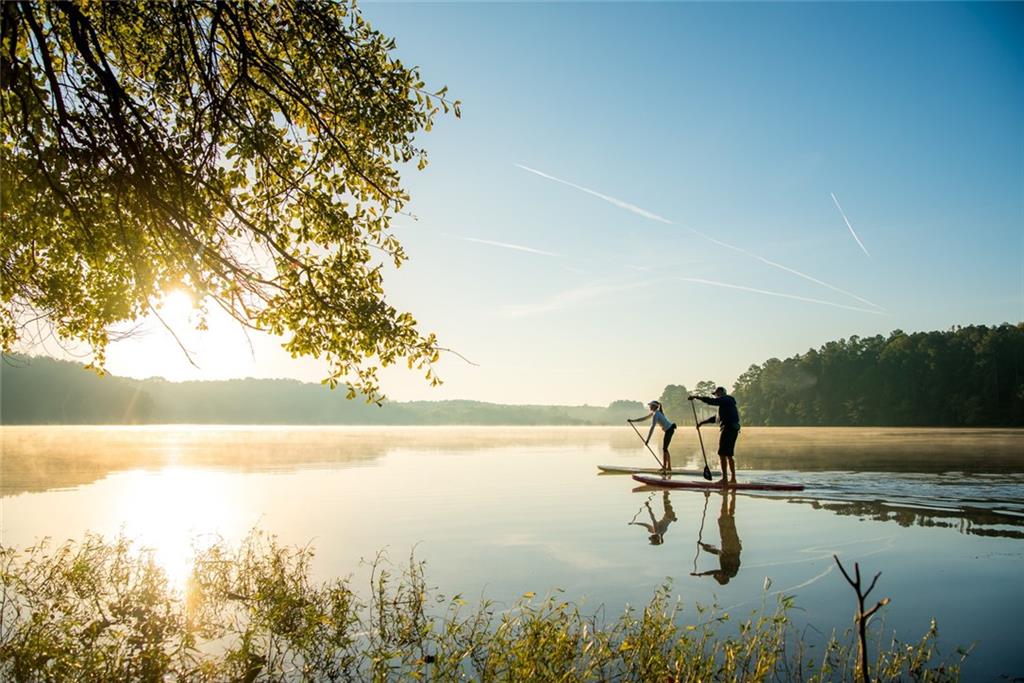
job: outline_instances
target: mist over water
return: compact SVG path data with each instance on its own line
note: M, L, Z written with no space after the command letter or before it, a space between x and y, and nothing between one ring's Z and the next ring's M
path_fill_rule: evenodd
M412 556L425 561L428 581L442 593L488 598L507 605L529 590L542 595L557 589L589 609L642 605L667 578L686 605L714 603L741 616L781 593L795 595L811 641L852 624L853 596L833 565L832 554L868 573L883 572L876 592L894 600L884 611L884 626L903 640L917 640L936 617L944 651L978 642L964 672L967 681L1024 674L1014 635L1024 600L1018 586L1024 543L1024 441L1018 430L744 428L737 449L740 480L802 482L806 490L795 494L665 491L641 488L627 476L598 476L596 464L651 466L653 458L626 428L312 428L176 426L127 428L71 427L1 428L0 484L3 545L23 548L48 536L59 542L91 531L111 536L123 533L150 547L173 581L185 581L192 548L217 538L236 541L255 526L276 534L283 543L316 547L315 571L320 578L351 576L366 586L367 564L382 550L398 565ZM695 434L681 429L673 443L673 465L698 469L704 466ZM705 433L711 467L717 469L713 430Z

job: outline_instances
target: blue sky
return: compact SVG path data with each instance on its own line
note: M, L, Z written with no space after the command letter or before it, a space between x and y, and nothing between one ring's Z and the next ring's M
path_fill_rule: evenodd
M622 397L649 400L670 383L731 382L751 364L800 352L839 337L1024 320L1024 6L992 4L589 4L387 4L363 4L363 12L376 28L396 37L403 62L419 65L429 86L446 85L463 104L463 119L447 118L421 140L431 154L428 169L404 174L416 221L400 215L394 225L412 260L386 280L390 298L480 367L447 357L439 368L446 385L435 391L409 372L386 372L384 388L392 398L467 398L516 403L605 403ZM319 379L324 371L311 362L294 362L262 339L249 366L205 368L201 377L235 374ZM111 371L141 373L112 348Z

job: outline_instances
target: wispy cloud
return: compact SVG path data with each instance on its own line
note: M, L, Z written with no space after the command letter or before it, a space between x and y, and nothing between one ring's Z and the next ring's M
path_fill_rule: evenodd
M712 286L744 291L822 305L878 315L888 315L887 313L879 310L848 305L835 302L768 290L698 278L680 277L679 280Z
M519 168L542 177L568 186L599 198L621 208L647 218L667 224L673 224L673 222L655 213L646 210L633 204L624 201L595 191L575 184L521 164L514 164Z
M556 253L521 245L475 238L444 233L448 237L465 241L483 244L506 249L521 251L534 254L554 257L559 255Z
M870 254L851 225L835 194L830 192L830 194L834 202L849 230L851 234L865 254L870 258Z
M546 300L531 304L511 305L499 308L498 312L502 317L511 318L523 317L552 312L565 309L609 295L631 290L643 288L656 283L652 281L645 281L620 284L595 284L578 287L562 291L550 296Z
M779 269L852 298L885 312L884 308L858 295L828 283L795 269L763 257L747 250L714 238L700 231L682 224L681 227L698 236L713 243L745 255L772 267ZM595 196L639 215L671 225L677 225L673 221L621 200L600 193L520 164L515 164L517 167L543 177ZM855 307L849 307L855 310L861 310Z

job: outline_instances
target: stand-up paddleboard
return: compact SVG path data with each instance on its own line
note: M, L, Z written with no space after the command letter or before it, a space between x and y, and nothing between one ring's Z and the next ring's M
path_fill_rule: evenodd
M805 486L797 484L781 484L758 482L745 482L724 485L720 482L694 481L685 481L666 479L660 477L641 474L633 474L632 478L642 484L665 488L708 490L722 489L737 490L793 491L803 491Z
M661 474L665 472L659 468L641 467L636 467L609 465L597 465L600 472L606 474ZM702 471L692 470L687 470L675 468L668 471L670 475L703 477ZM713 472L713 476L720 476L719 472Z

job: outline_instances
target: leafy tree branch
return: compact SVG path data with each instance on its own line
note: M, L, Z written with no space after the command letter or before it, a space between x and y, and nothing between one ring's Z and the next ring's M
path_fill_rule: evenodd
M191 0L177 3L11 2L0 4L0 219L0 342L7 353L24 338L26 319L42 315L61 338L86 341L101 369L113 325L139 320L172 288L187 289L196 299L214 304L245 326L284 336L287 351L323 359L328 369L326 382L380 399L377 369L404 360L437 383L433 368L442 350L433 334L421 333L413 316L387 303L381 271L381 256L398 267L407 259L389 224L409 200L400 183L400 170L412 163L422 170L428 157L416 141L441 112L460 115L460 103L448 97L446 88L430 92L418 71L395 58L395 40L371 28L353 2L287 0L271 4Z

